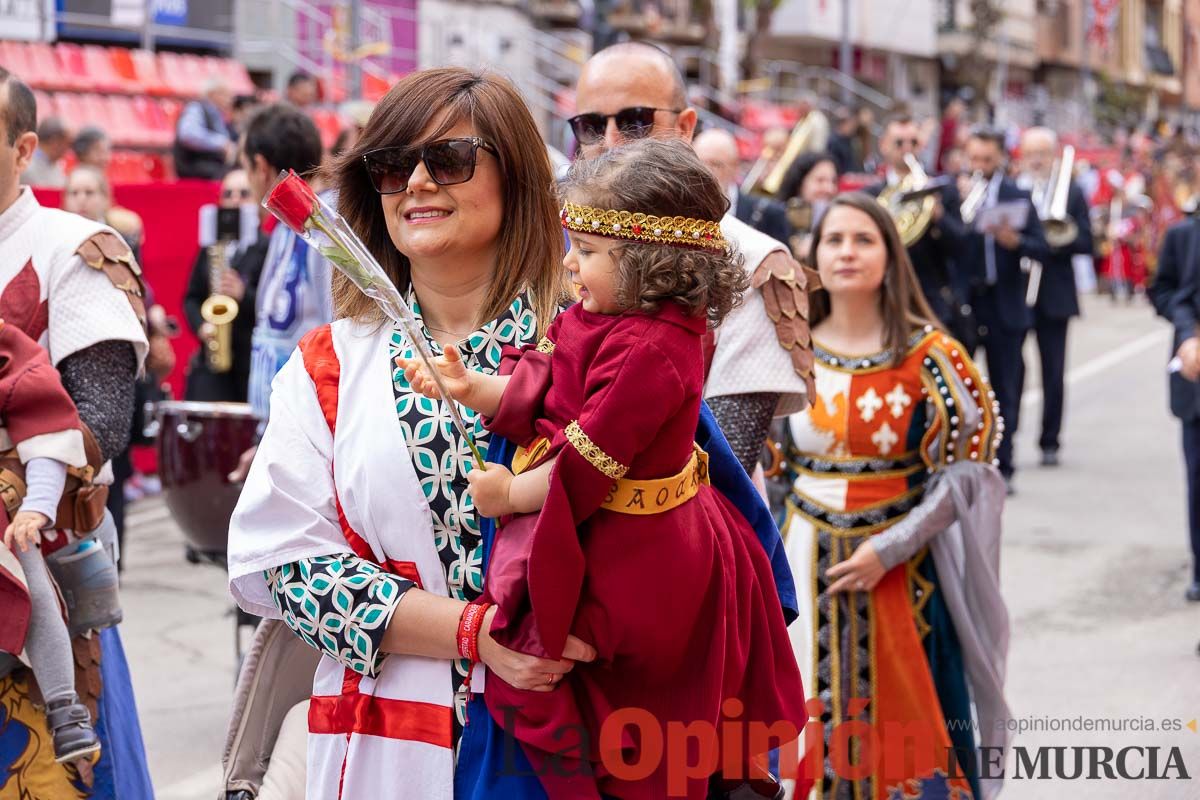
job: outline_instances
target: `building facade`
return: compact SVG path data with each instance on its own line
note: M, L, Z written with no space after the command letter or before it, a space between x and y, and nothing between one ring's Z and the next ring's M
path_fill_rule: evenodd
M774 14L764 54L775 69L788 62L811 69L840 69L840 45L844 23L849 29L852 63L847 71L854 81L895 100L904 102L919 113L934 113L938 104L939 80L938 45L935 22L937 0L852 0L817 2L810 0L782 0ZM851 98L860 102L871 98L867 96Z

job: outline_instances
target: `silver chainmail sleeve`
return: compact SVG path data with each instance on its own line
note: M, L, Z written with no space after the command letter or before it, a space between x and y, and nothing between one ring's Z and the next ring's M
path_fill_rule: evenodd
M948 481L940 480L940 476L935 475L921 502L902 519L891 527L871 537L867 540L875 551L886 570L911 559L938 534L943 531L956 521L957 515ZM964 462L963 467L974 466ZM949 469L959 466L954 464Z
M749 394L726 395L705 399L736 457L748 474L753 473L766 439L779 397L779 393L753 393Z
M121 454L129 444L135 403L135 384L137 372L136 356L132 344L126 341L107 340L83 349L62 359L58 366L64 387L76 405L81 419L95 436L104 461Z

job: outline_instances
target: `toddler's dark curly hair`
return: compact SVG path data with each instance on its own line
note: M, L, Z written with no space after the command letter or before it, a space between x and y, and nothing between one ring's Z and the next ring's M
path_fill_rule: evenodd
M561 195L566 201L609 210L637 212L658 216L680 216L720 222L730 204L723 190L688 144L679 140L645 139L615 148L589 160L576 160L561 186ZM710 327L716 328L730 311L740 304L749 282L741 253L729 244L724 250L695 249L653 243L623 242L611 251L617 260L616 300L622 309L654 312L665 299L680 303L691 316L706 316Z

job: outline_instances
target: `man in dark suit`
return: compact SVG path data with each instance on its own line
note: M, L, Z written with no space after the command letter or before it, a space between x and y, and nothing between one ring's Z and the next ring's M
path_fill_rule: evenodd
M1006 154L1003 133L979 128L970 135L966 148L969 169L987 182L982 207L972 219L963 219L971 227L964 240L962 263L967 275L982 344L986 352L989 378L1004 421L1003 439L997 453L999 466L1012 493L1013 459L1013 440L1018 429L1024 370L1022 343L1033 322L1032 312L1026 303L1028 277L1021 264L1023 257L1043 262L1051 255L1029 194L1005 176L1003 166ZM1024 226L1020 231L1004 224L981 230L975 217L982 218L996 205L1014 203L1025 203L1027 210Z
M973 347L977 334L964 323L967 317L963 310L968 300L957 295L953 277L956 259L966 232L960 213L961 199L956 187L952 182L934 195L933 219L925 233L908 247L908 253L927 301L943 325L966 346ZM906 156L915 158L923 145L918 127L912 117L905 114L896 114L886 121L879 148L887 167L885 180L867 188L868 193L878 197L887 188L896 187L910 174Z
M729 197L731 210L738 219L777 240L786 243L791 234L784 205L772 199L744 194L740 191L737 180L739 157L736 139L726 130L714 128L702 132L695 137L693 144L696 154L707 166Z
M1067 331L1070 319L1080 313L1072 259L1076 254L1092 254L1093 244L1089 208L1083 193L1073 180L1067 179L1066 212L1078 231L1075 238L1057 247L1050 246L1048 256L1035 271L1039 275L1033 309L1033 325L1039 354L1043 392L1042 424L1039 442L1043 466L1057 466L1064 405L1064 383ZM1027 129L1020 142L1021 174L1017 184L1031 192L1036 208L1046 211L1056 187L1049 184L1054 163L1060 156L1057 134L1048 128L1038 127Z
M1158 313L1174 325L1172 351L1177 359L1179 368L1171 373L1169 379L1171 412L1180 419L1188 490L1188 515L1193 565L1191 582L1186 593L1187 600L1200 603L1200 382L1200 289L1200 218L1191 217L1168 229L1161 246L1156 277L1149 293Z

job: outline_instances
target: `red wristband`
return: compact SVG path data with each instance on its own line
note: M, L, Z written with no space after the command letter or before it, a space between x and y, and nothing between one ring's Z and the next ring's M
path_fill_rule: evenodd
M478 640L487 610L491 607L490 603L471 602L467 604L463 611L458 625L457 638L458 649L460 656L474 663L479 660L478 645Z

